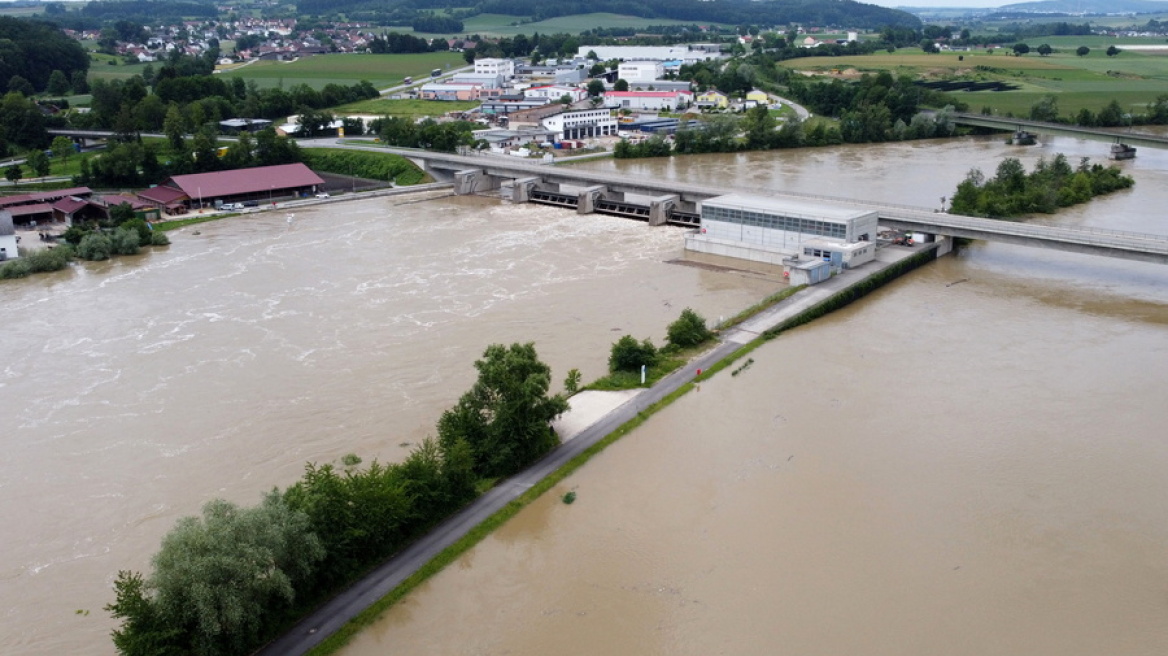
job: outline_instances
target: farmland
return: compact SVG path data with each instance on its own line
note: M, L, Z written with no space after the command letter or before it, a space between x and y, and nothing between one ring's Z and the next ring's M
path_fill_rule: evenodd
M536 32L543 34L567 33L575 34L598 27L642 29L650 26L665 25L688 25L693 23L682 21L659 18L646 18L608 13L593 13L557 17L535 22L525 22L525 18L520 16L493 14L481 14L465 19L462 35L478 34L484 36L514 36L518 34L530 35ZM431 37L452 35L420 34L416 35Z
M418 118L429 116L434 117L450 112L465 111L481 105L476 101L440 101L413 99L390 99L382 98L361 101L337 107L332 110L336 115L382 115Z
M329 83L350 85L365 79L379 88L400 84L405 76L419 78L429 76L431 70L436 68L451 69L466 65L459 52L433 52L420 54L336 54L307 57L290 62L258 61L221 73L225 77L238 77L255 82L261 88L282 86L286 88L303 83L319 90Z
M973 112L988 107L1000 114L1026 115L1031 106L1046 95L1056 95L1060 112L1066 116L1084 108L1097 112L1114 99L1126 110L1138 112L1158 96L1168 92L1168 55L1143 52L1122 52L1113 58L1105 55L1106 46L1094 47L1086 57L1075 56L1074 46L1054 46L1061 50L1045 58L1033 53L1022 57L1008 55L1003 47L991 54L981 51L927 55L914 48L890 54L828 58L809 58L784 61L780 65L795 70L848 76L849 72L873 72L884 71L926 80L967 80L1008 82L1020 87L1014 91L959 92L954 97L967 103Z

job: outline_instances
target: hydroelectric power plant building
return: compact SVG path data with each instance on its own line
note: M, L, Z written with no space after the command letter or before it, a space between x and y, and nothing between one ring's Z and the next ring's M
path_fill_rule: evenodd
M700 201L701 230L686 236L686 250L753 261L787 267L789 274L796 275L793 265L801 261L826 263L832 270L858 266L875 258L878 212L861 209L744 194L729 194ZM817 282L816 277L827 274L815 271L810 282ZM808 267L798 267L801 273Z

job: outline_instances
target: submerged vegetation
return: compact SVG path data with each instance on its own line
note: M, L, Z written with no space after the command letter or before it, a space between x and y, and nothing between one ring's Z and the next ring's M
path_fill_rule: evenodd
M308 464L302 478L284 491L269 491L257 507L243 508L219 499L206 504L201 517L182 518L163 541L149 577L130 571L120 572L115 583L116 599L106 609L122 623L113 633L114 644L122 655L188 654L206 656L249 653L335 591L347 585L475 497L487 482L524 468L559 443L548 422L568 408L561 395L547 396L551 373L530 344L491 345L476 364L480 379L438 423L438 439L424 439L400 465L374 463L362 468L356 455L345 456L340 466Z
M1088 158L1082 158L1078 167L1073 170L1063 154L1058 154L1052 160L1040 159L1029 174L1017 158L1006 158L999 165L993 178L987 179L979 169L972 169L953 195L950 211L957 214L995 218L1006 218L1035 213L1053 213L1059 208L1086 202L1096 196L1131 187L1135 183L1130 176L1123 175L1117 167L1089 163Z

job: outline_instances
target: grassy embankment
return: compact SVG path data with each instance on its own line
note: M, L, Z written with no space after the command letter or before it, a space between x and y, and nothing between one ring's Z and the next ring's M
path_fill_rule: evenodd
M783 332L806 323L857 300L890 281L934 259L934 251L930 250L908 258L851 288L840 292L772 329L720 361L689 383L683 385L657 403L649 407L584 451L505 506L427 563L403 582L309 652L310 656L329 656L337 652L362 630L372 624L388 609L425 581L445 568L547 491L552 489L596 455L643 424L652 416L692 390L696 384L709 378L768 341L777 337Z
M369 114L387 116L395 116L414 119L425 117L436 117L451 112L465 111L479 106L481 102L471 101L441 101L414 99L396 99L379 98L355 102L333 108L328 110L338 115Z
M780 65L793 70L823 73L853 69L861 73L889 72L924 80L967 80L1008 82L1018 86L1019 90L1000 92L984 91L955 93L954 97L967 103L973 112L989 106L998 114L1027 115L1031 106L1047 95L1057 96L1060 113L1065 116L1072 115L1085 108L1097 113L1114 99L1125 108L1138 113L1158 96L1168 92L1168 52L1161 54L1131 51L1107 58L1105 45L1094 46L1086 42L1097 37L1051 37L1047 39L1035 39L1031 47L1047 42L1059 51L1044 58L1034 52L1020 57L1007 54L1008 48L999 48L991 54L981 51L927 55L914 48L863 56L806 58L784 61ZM1084 58L1074 54L1078 45L1087 45L1092 51Z

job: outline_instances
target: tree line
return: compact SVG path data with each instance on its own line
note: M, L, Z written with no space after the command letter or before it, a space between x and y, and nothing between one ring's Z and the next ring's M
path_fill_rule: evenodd
M1028 173L1017 158L1005 158L998 166L994 176L988 179L978 168L972 169L958 186L952 197L950 212L957 214L995 218L1006 218L1035 213L1053 213L1059 208L1086 202L1096 196L1132 187L1134 180L1129 176L1123 175L1117 167L1092 164L1084 156L1077 168L1072 168L1061 152L1049 161L1042 157L1036 164L1034 170Z
M437 439L427 438L400 464L373 463L363 468L357 456L346 456L340 464L308 464L302 477L286 489L269 491L257 506L243 507L218 499L205 504L201 516L183 517L163 539L149 575L128 571L120 572L114 585L115 599L106 609L121 623L113 632L113 644L123 656L172 655L223 656L248 653L276 634L285 624L344 587L475 497L482 488L525 467L559 444L549 422L569 407L563 395L549 395L550 370L538 357L533 344L490 345L475 365L479 379L437 422Z

